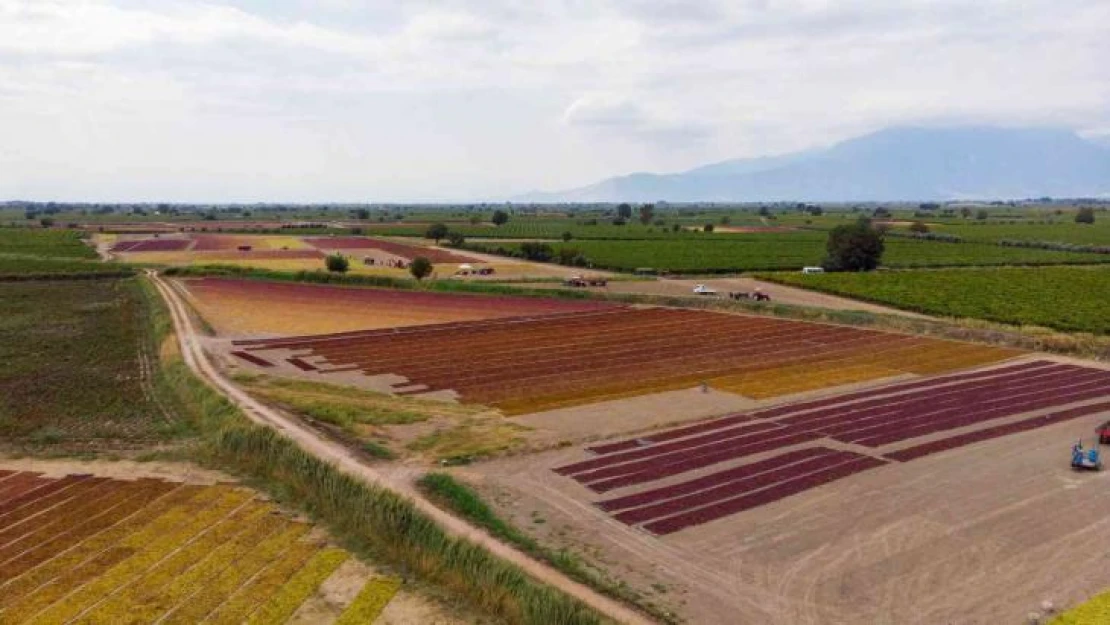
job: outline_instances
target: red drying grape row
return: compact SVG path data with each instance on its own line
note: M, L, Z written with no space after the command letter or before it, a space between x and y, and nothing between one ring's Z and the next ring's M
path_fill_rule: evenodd
M8 510L17 502L35 490L49 485L50 481L41 477L41 474L36 473L20 472L0 483L0 516Z
M287 359L287 363L288 362L303 371L317 371L318 369L316 366L300 358L296 357L292 357Z
M991 387L991 382L983 384L976 383L959 392L933 394L925 391L893 397L891 403L884 405L879 402L859 404L867 408L836 413L833 417L804 423L790 431L811 431L816 434L833 436L844 441L857 441L852 435L858 432L886 432L895 431L890 419L899 423L904 420L922 418L926 415L944 415L964 412L989 400L1002 401L1013 405L1027 394L1052 389L1064 390L1070 387L1061 384L1097 379L1104 380L1110 378L1110 372L1070 367L1061 372L1042 375L1041 370L1019 374L1018 380ZM635 465L623 465L631 460L645 458L667 458L665 454L683 451L694 453L736 438L779 428L772 422L759 422L728 429L718 429L705 434L684 438L680 440L607 455L558 468L556 472L565 475L578 474L588 470L618 465L630 468ZM578 476L582 480L619 475L619 469L613 468L607 472L597 471L587 476ZM1085 372L1078 376L1073 370ZM771 432L765 436L774 436L777 432Z
M725 428L747 420L774 417L823 408L838 406L857 400L885 396L899 392L933 387L942 384L968 382L990 377L1007 376L1022 372L1061 366L1049 361L1036 361L980 372L955 374L898 384L816 400L786 405L748 413L733 415L633 439L589 447L595 453L606 454L642 446L642 442L655 443Z
M764 440L734 447L714 453L690 457L665 464L655 465L637 472L624 474L586 485L596 492L604 492L618 488L661 479L734 459L813 441L819 439L817 435L806 433L800 433L769 440Z
M94 486L103 482L104 478L93 478L89 476L68 476L59 480L45 479L46 484L39 484L38 488L24 493L6 502L3 507L3 512L0 516L0 526L10 526L23 519L31 517L43 510L51 508L61 502L66 501L90 486Z
M556 468L554 472L564 475L570 475L593 469L614 465L636 459L659 456L665 453L682 449L692 449L705 444L720 442L761 432L782 429L780 425L768 422L748 424L744 426L723 431L710 435L662 445L653 446L623 453L610 455L584 461Z
M837 452L832 454L817 457L738 480L730 481L708 489L625 511L614 515L616 519L627 524L638 524L724 501L766 488L772 488L778 484L828 470L834 467L858 460L865 457L849 452Z
M652 489L608 500L597 502L598 507L609 512L646 505L674 497L687 494L732 481L773 470L788 465L815 457L831 455L839 452L823 447L815 447L792 452L730 469L677 484Z
M272 367L276 365L271 362L245 351L233 351L231 354L255 365L262 367Z
M903 462L997 437L1031 430L1078 418L1096 415L1110 410L1110 401L1097 404L1082 406L1050 413L1015 422L984 429L930 442L884 454L886 458Z
M192 245L192 241L185 239L146 239L148 240L130 241L119 242L111 248L110 252L147 252L170 251L179 251L187 249Z
M993 378L949 385L937 388L928 388L885 398L860 402L838 408L820 410L800 415L792 415L776 421L816 428L829 424L851 421L856 416L872 415L897 409L912 408L923 404L934 405L940 402L956 402L982 394L998 393L1009 389L1020 388L1030 384L1065 380L1074 375L1092 372L1094 370L1072 365L1058 365L1052 367L1006 375Z
M1061 396L1073 390L1082 390L1081 385L1097 384L1110 379L1110 372L1091 369L1078 373L1065 373L1047 377L1013 382L995 387L977 388L947 395L938 394L931 397L926 392L912 401L893 403L888 407L880 406L857 412L850 412L796 425L801 428L809 429L833 436L849 435L866 432L870 428L884 427L923 415L947 416L956 413L964 413L992 404L1019 406L1021 399L1049 391Z
M875 447L933 433L1022 413L1094 399L1110 394L1110 374L1100 380L1054 389L1035 389L991 402L977 403L973 400L965 406L958 406L942 411L923 411L902 416L897 420L872 426L858 428L847 433L834 436L837 440Z
M684 512L646 524L645 529L657 535L668 534L692 526L701 524L773 502L804 491L885 464L880 460L868 457L862 457L856 460L821 471L813 473L760 490L708 506Z
M386 338L396 341L413 335L423 340L430 340L435 335L464 331L470 334L483 330L499 329L505 325L540 321L548 323L573 319L593 322L606 315L613 315L622 308L615 306L590 306L566 312L550 312L520 316L508 316L490 319L483 319L369 330L360 330L320 335L297 336L265 339L246 339L232 341L235 346L250 346L249 349L264 349L324 346L335 341L345 346L349 346L360 340L370 341ZM382 306L391 306L395 304L382 302ZM442 302L447 307L449 302Z

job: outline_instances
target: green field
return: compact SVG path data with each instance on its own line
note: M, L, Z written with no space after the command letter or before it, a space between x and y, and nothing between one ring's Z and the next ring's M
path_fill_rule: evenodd
M820 264L825 256L826 232L802 231L779 234L736 234L726 239L713 236L676 240L595 241L587 240L551 244L556 251L564 247L576 249L585 255L594 267L626 271L641 268L691 273L709 273L788 269ZM1040 250L971 243L949 243L898 238L887 238L883 266L901 268L1020 264L1036 265L1110 263L1109 255ZM485 251L495 251L501 248L511 252L520 248L517 244L472 242L469 247Z
M115 447L164 439L180 431L180 425L162 413L149 394L152 371L144 365L153 350L147 339L145 308L134 279L120 280L106 279L78 281L0 282L0 376L0 439L18 444L47 445L58 448Z
M1077 224L1072 219L1049 222L1003 223L991 223L940 224L930 228L934 232L958 235L968 241L996 242L1002 240L1019 240L1053 242L1110 247L1110 214L1096 213L1096 224Z
M63 258L94 259L98 257L94 249L82 241L83 232L71 230L18 228L0 228L0 254L11 254L41 256Z
M982 319L1009 324L1043 326L1061 330L1110 334L1110 267L1013 267L992 269L961 269L808 275L777 273L763 276L773 281L890 305L900 308L935 315Z

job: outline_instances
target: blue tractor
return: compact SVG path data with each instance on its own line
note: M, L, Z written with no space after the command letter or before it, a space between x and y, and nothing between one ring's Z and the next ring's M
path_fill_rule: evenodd
M1071 465L1074 470L1083 470L1100 471L1103 467L1099 451L1097 446L1087 450L1085 450L1080 439L1072 448L1072 460Z

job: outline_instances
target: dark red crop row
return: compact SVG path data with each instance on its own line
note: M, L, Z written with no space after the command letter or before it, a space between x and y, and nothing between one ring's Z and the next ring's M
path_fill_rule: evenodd
M179 251L187 249L192 245L192 241L187 239L147 239L149 240L127 241L119 242L111 248L110 252L148 252L171 251Z
M855 442L870 434L897 432L896 427L909 428L923 420L958 415L965 421L979 408L985 409L997 405L1011 414L1025 410L1023 401L1034 394L1043 401L1054 398L1066 404L1071 396L1068 392L1077 388L1087 390L1087 386L1074 385L1110 379L1110 372L1072 367L1058 373L1040 375L1041 370L1018 373L1019 379L996 386L972 384L965 391L949 393L950 397L942 400L943 393L934 396L926 391L892 397L889 405L858 404L867 408L860 410L848 409L828 417L796 425L790 423L788 430L782 430L778 421L749 422L729 429L720 429L670 442L610 454L555 469L559 473L565 475L579 474L576 479L587 481L593 478L620 475L650 462L629 463L638 459L652 459L656 462L664 462L679 453L704 453L738 439L747 442L753 440L757 433L766 432L761 438L778 437L784 431L793 432L805 431L818 435L829 435L841 440ZM587 475L580 475L587 470L595 470Z
M0 484L0 517L27 498L35 496L35 490L48 486L52 481L42 477L38 474L23 472L10 477Z
M1046 393L1035 398L1029 398L1019 404L1013 403L1003 406L956 416L940 421L933 421L928 417L923 417L910 422L896 424L889 429L885 428L872 432L870 436L854 439L853 442L872 447L876 447L929 434L980 423L981 422L1027 412L1062 406L1072 403L1105 397L1110 393L1108 386L1109 378L1087 385L1084 390L1075 389L1069 393Z
M33 489L23 491L18 495L4 502L0 508L0 522L5 526L9 526L23 519L28 518L65 500L80 492L88 484L94 485L100 482L88 476L68 476L57 480L42 478L37 478Z
M816 457L737 480L728 481L712 488L665 500L652 504L624 511L613 516L617 519L627 524L638 524L709 505L715 504L762 489L817 473L823 472L840 465L855 461L865 457L848 452L835 452L831 454Z
M647 524L643 527L656 535L668 534L691 526L700 524L774 502L809 489L873 468L884 465L883 461L868 457L862 457L856 460L814 473L806 475L757 491L701 508L679 513Z
M377 239L357 237L329 237L325 238L305 238L305 242L319 249L331 250L376 249L409 260L422 256L434 263L467 263L482 262L472 257L442 250L410 245Z
M654 457L673 451L696 447L704 444L717 443L770 430L781 430L783 426L769 422L751 423L735 428L714 433L710 435L688 439L675 443L656 445L622 453L587 460L557 468L554 472L564 475L578 474L588 470L610 466L636 459Z
M885 396L904 391L933 387L943 384L972 381L1060 365L1047 361L1036 361L974 373L964 373L941 376L919 381L898 384L816 400L786 405L748 413L733 415L633 439L589 447L595 453L606 454L642 446L644 442L655 443L730 427L738 423L758 418L767 418L803 412L820 408L839 406L858 400Z
M245 351L233 351L231 354L255 365L262 367L271 367L276 366L271 362Z
M930 442L888 453L883 456L893 460L906 461L997 437L1031 430L1078 418L1096 415L1100 413L1110 411L1110 401L1092 405L1088 405L1050 413L1011 423L1001 425Z
M317 371L318 369L316 366L300 358L296 357L292 357L287 359L287 361L294 366L302 371Z
M603 501L597 503L598 507L609 512L651 504L663 500L687 494L775 469L798 462L816 457L831 455L839 452L823 447L814 447L784 454L764 460L755 462L680 483L639 492L637 493Z
M814 441L820 437L807 433L794 433L775 438L771 438L723 447L712 453L689 455L680 452L667 462L643 461L647 466L638 471L627 473L622 473L610 478L585 484L596 492L604 492L618 488L657 480L747 456Z

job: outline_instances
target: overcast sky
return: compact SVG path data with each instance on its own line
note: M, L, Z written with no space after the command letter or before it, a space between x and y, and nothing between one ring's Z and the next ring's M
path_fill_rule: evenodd
M0 199L223 201L362 201L502 198L531 190L573 187L632 171L673 171L720 160L806 149L892 125L973 123L1065 126L1090 136L1110 136L1110 5L1107 0L627 0L470 0L466 2L319 0L229 0L221 2L114 0L0 0Z

